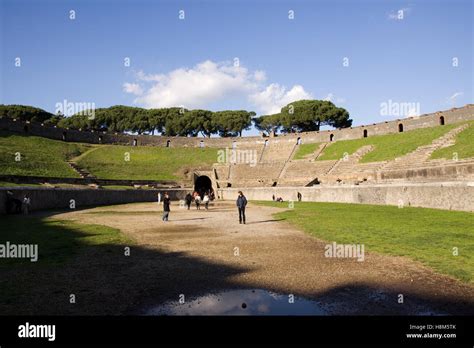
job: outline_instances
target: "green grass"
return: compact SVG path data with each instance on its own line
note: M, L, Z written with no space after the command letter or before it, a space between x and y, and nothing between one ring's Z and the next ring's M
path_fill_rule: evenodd
M45 188L73 188L90 189L94 189L89 186L85 185L80 185L64 183L58 183L46 185L46 184L21 183L15 183L3 181L0 181L0 187L24 187Z
M51 177L79 178L78 174L70 168L66 161L72 158L98 178L105 179L120 179L131 180L135 179L150 180L176 180L182 178L186 168L209 167L218 160L216 148L186 148L136 147L113 145L95 145L75 143L70 143L33 136L17 135L0 130L0 173L6 175L42 176ZM21 161L15 161L15 155L18 151L21 156ZM130 161L125 160L126 152L130 153ZM119 187L125 189L132 189L127 187ZM112 189L116 188L106 187Z
M64 183L56 183L54 184L49 184L52 186L46 185L42 185L43 187L47 187L64 188L74 188L89 189L93 189L93 188L87 185L83 185Z
M75 158L78 164L100 179L151 180L178 180L183 178L185 171L194 168L208 168L218 160L216 148L186 148L136 147L113 145L94 145L75 143L70 143L33 136L15 135L0 130L0 173L6 175L15 175L75 178L80 176L66 164L67 159ZM344 141L338 141L328 145L318 160L341 159L345 153L352 154L364 145L374 145L374 150L362 157L361 162L369 162L390 160L414 151L417 147L431 143L434 140L460 124L453 124L398 133ZM471 127L459 134L455 145L435 152L432 158L453 158L453 152L457 152L459 158L474 157L473 137L474 133L474 122L471 122ZM319 143L300 145L294 158L301 159L317 150ZM22 160L15 162L15 155L19 151ZM129 187L110 187L105 189L133 189ZM130 153L130 160L126 161L126 153ZM0 183L0 186L14 186L9 184Z
M346 244L364 244L366 252L376 252L389 255L404 256L419 261L441 273L447 274L467 282L474 282L474 213L407 207L400 209L398 207L370 205L331 203L296 202L294 208L275 214L275 218L284 219L321 240ZM281 203L267 202L258 202L264 205L282 207ZM454 247L458 248L459 256L453 256Z
M86 149L87 145L73 143L69 143L32 136L13 135L0 130L0 173L4 175L43 176L54 177L70 177L75 178L80 176L67 165L66 160L70 158L78 155ZM20 153L20 161L15 161L16 153Z
M299 159L303 159L304 157L313 153L317 150L320 144L321 143L309 143L307 144L302 144L298 146L298 149L293 159L297 160Z
M470 126L457 135L454 145L446 148L436 150L432 155L431 158L442 158L453 159L456 152L457 154L457 158L470 158L474 157L474 121L469 122Z
M156 188L148 186L141 186L140 188L136 188L132 186L118 185L107 185L105 186L101 186L102 189L113 190L153 190Z
M38 184L20 184L8 182L0 181L0 187L34 187L36 188L41 187L44 185Z
M334 160L343 158L345 152L350 155L363 146L368 145L373 145L375 149L363 156L360 162L371 162L392 160L396 158L412 152L420 146L429 144L435 139L440 137L450 130L461 124L448 125L418 129L401 133L397 133L385 135L373 136L365 138L350 140L345 140L337 141L328 145L324 150L324 153L316 160Z
M102 189L113 190L131 190L135 189L135 188L131 186L113 185L108 185L106 186L101 186Z
M86 224L79 224L75 222L67 220L56 220L47 218L16 216L7 216L2 218L2 231L0 234L0 244L5 244L6 240L13 244L38 244L39 258L37 262L31 262L30 259L10 259L0 258L0 266L49 264L60 264L65 262L75 255L91 247L98 246L102 248L112 247L114 245L130 242L118 229L100 225Z
M79 159L78 164L86 169L98 178L109 179L124 179L163 180L176 180L183 177L177 172L186 168L202 166L208 166L217 161L217 153L218 149L212 148L179 148L147 147L138 147L107 145L100 148L89 153ZM129 161L126 161L126 153L130 154Z
M93 273L97 271L98 266L106 268L111 259L120 259L124 254L124 246L134 246L134 241L125 236L117 229L105 226L90 224L80 224L72 221L30 216L2 216L0 239L0 244L4 244L8 241L12 244L38 244L38 256L37 263L25 258L0 258L0 302L2 310L12 306L17 308L26 304L30 305L39 296L51 296L52 292L43 290L50 283L60 294L69 286L77 286L76 282L80 283L81 279L71 274L71 278L66 285L60 275L64 268L73 266L80 274L84 274L86 270ZM86 262L74 263L82 258L93 260L90 265ZM36 310L34 303L28 311L32 313Z

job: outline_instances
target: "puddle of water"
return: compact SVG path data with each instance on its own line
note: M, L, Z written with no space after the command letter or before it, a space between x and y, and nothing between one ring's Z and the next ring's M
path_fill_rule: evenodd
M178 301L168 302L162 305L153 307L145 311L144 315L327 315L326 311L317 302L301 298L294 297L294 302L290 303L290 299L288 295L281 295L265 290L258 289L254 290L232 290L203 296L181 305Z

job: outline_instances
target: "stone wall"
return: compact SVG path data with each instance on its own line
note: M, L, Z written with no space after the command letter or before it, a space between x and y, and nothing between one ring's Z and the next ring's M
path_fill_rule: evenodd
M238 190L242 190L249 200L272 200L272 195L283 198L286 203L282 203L282 206L287 206L289 200L296 201L298 191L302 194L302 201L353 203L385 205L398 205L474 212L474 183L452 182L442 183L411 183L384 185L343 185L307 187L241 188L232 188L218 189L218 198L228 200L236 200ZM60 209L69 209L71 200L75 201L76 209L93 206L120 204L136 202L156 202L158 192L162 192L166 190L110 190L88 189L64 189L20 188L7 189L13 193L14 197L21 200L26 193L31 197L31 210ZM172 200L183 199L189 190L181 189L168 189ZM0 187L0 214L5 214L6 206L7 190Z
M114 185L123 186L146 185L156 187L177 188L182 187L178 182L167 180L131 180L109 179L85 178L67 178L55 177L33 176L7 175L0 175L0 181L3 181L11 183L24 184L41 184L45 183L54 184L62 184L83 185L96 184L101 186Z
M456 180L463 180L465 181L474 180L474 162L461 163L457 164L447 162L446 164L440 165L434 167L405 169L385 171L380 172L380 176L379 180L402 181L410 181L414 180L423 181L435 180L439 181Z
M31 210L60 209L70 209L71 200L74 200L76 209L93 206L120 204L138 202L151 202L156 201L158 192L164 193L165 191L169 193L172 200L184 199L184 197L189 190L179 189L153 190L112 190L90 189L62 189L32 188L21 187L17 188L0 188L0 214L6 214L6 208L7 190L13 192L13 197L22 200L26 193L31 197Z
M21 134L38 136L61 141L99 144L110 144L135 146L151 146L174 147L197 147L201 146L222 147L228 147L232 146L232 138L211 138L207 139L201 138L179 137L154 136L150 135L130 135L118 133L83 131L54 127L26 121L16 120L4 117L0 117L0 130L5 130Z
M44 126L38 123L31 123L5 118L0 118L0 130L7 130L23 134L29 134L64 141L100 144L108 144L135 145L140 146L144 145L178 147L197 147L201 146L220 147L245 146L251 144L262 145L266 140L271 143L279 143L286 142L295 143L299 137L302 143L326 142L361 138L365 136L379 135L399 132L399 126L403 125L403 131L440 125L441 117L445 125L474 119L474 103L466 106L419 116L348 128L315 132L309 132L280 135L274 138L250 137L226 138L216 137L212 138L170 137L162 136L117 134L104 132L82 131Z
M296 201L298 192L302 193L302 201L352 203L384 205L397 205L432 208L449 210L474 211L474 182L445 182L441 183L414 183L367 185L344 185L305 187L244 188L227 188L218 190L218 196L222 199L235 200L240 189L249 200L272 200L272 195L283 198L286 203L282 203L282 206L288 206L288 200Z

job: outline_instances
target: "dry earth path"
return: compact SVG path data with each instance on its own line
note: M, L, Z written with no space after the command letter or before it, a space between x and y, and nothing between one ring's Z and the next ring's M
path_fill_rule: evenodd
M218 291L237 289L264 289L284 295L288 294L317 301L327 314L347 314L351 315L374 314L474 314L474 287L447 276L438 274L419 263L406 258L381 255L366 250L365 260L326 258L323 251L327 242L318 240L283 221L278 221L271 215L281 209L248 204L246 225L239 224L234 202L217 202L209 211L192 209L188 211L180 208L173 202L169 222L162 222L160 208L157 203L145 203L100 207L53 215L53 219L71 219L80 223L105 225L119 229L132 240L130 257L124 256L124 246L117 246L104 252L95 247L53 274L35 272L38 282L38 293L43 294L42 298L33 301L29 309L30 313L53 314L141 314L149 307L179 298L183 293L187 300ZM69 293L75 293L78 299L73 307L66 300ZM400 293L404 303L398 303ZM64 296L64 304L57 301Z

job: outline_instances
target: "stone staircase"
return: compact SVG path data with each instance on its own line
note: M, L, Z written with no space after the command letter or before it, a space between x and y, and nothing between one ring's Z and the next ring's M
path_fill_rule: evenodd
M401 157L399 157L392 161L387 162L384 166L382 166L381 170L395 170L409 168L425 163L428 164L431 154L436 150L454 145L455 143L455 137L469 126L469 124L464 124L451 130L444 135L439 138L435 139L431 144L418 147L416 150Z
M281 163L286 160L290 158L295 149L296 144L295 144L284 139L285 140L275 140L268 143L264 148L259 159L259 163L273 163L277 162Z
M373 150L373 145L367 145L363 146L353 153L353 154L338 160L325 174L329 175L338 173L351 172L354 167L357 166L359 161L364 155Z
M306 154L308 155L303 156L303 158L298 160L314 161L321 156L324 150L329 143L320 143L317 149L312 153ZM294 157L292 156L291 155L290 160Z
M69 166L71 168L77 173L79 174L81 178L86 179L95 179L97 178L88 171L86 169L79 166L75 162L70 160L71 161L67 161L67 163Z
M327 146L330 143L324 142L326 143L321 143L318 148L315 152L313 156L312 155L312 160L314 161L318 159L322 154L324 150Z
M277 178L278 180L282 178L285 174L287 170L289 164L293 158L295 154L298 147L298 146L299 145L295 144L289 156L285 161L284 165L279 173Z
M458 125L430 143L419 147L412 152L390 161L384 161L361 163L360 160L368 153L374 150L373 145L362 146L352 154L336 160L318 160L329 143L321 143L314 152L297 161L293 159L298 145L286 141L272 142L262 147L259 161L256 166L240 165L214 166L214 180L222 187L230 186L237 187L292 186L307 186L317 182L317 184L359 184L379 182L418 181L427 181L433 178L449 178L453 180L460 178L474 177L472 169L474 158L464 159L430 159L433 151L453 145L458 134L467 128L469 124Z
M286 170L278 181L278 186L284 186L282 185L293 186L305 186L310 183L318 179L318 180L327 172L329 168L333 166L336 160L320 161L298 160L290 161Z

